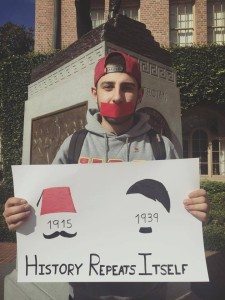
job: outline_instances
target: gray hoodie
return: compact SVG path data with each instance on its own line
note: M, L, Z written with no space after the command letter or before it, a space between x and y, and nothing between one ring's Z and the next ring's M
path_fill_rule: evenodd
M155 160L150 142L148 133L151 127L148 122L150 117L146 114L140 113L136 113L135 120L135 125L129 130L126 133L119 135L107 132L101 125L99 121L100 120L100 116L97 110L92 109L87 112L87 123L86 128L88 131L81 152L79 162L82 163L105 162L112 162L119 161L123 162L143 160ZM53 162L55 164L64 164L68 163L68 154L69 144L72 136L68 136L63 143L60 148ZM166 159L179 158L173 145L169 139L163 136L163 138L166 150Z
M84 163L101 162L124 161L155 160L150 142L148 133L151 127L148 122L149 120L149 116L142 113L136 113L135 120L135 124L130 130L123 134L119 135L107 132L100 124L100 116L97 110L89 110L87 114L87 123L86 128L88 131L81 152L79 162ZM70 283L74 290L74 295L83 300L92 299L100 299L104 300L109 299L124 299L128 300L137 297L142 300L151 299L159 299L161 294L165 294L165 284L161 283L136 283ZM55 164L66 164L68 161L68 152L71 135L62 144L53 162ZM163 136L166 152L166 159L174 158L178 158L178 156L173 145L168 138Z

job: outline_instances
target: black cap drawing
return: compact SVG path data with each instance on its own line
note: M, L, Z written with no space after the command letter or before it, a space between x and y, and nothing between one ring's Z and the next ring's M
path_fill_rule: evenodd
M150 179L145 179L138 181L131 186L128 190L126 194L136 194L138 193L143 195L146 197L151 199L155 201L158 200L164 206L168 213L169 211L170 213L170 198L168 192L165 187L162 183L156 180Z
M141 194L148 198L155 201L157 200L164 206L168 213L169 211L170 213L170 198L168 192L165 187L162 183L156 180L150 179L144 179L139 181L138 181L131 186L128 190L126 194ZM140 227L139 232L144 234L148 233L152 233L152 228L150 227Z

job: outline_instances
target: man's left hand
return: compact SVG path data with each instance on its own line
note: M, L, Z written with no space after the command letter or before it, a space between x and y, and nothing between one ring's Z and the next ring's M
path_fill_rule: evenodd
M184 203L185 209L195 217L202 222L207 222L208 218L209 205L206 191L203 189L199 189L192 192L187 196L190 198L185 199L183 203Z

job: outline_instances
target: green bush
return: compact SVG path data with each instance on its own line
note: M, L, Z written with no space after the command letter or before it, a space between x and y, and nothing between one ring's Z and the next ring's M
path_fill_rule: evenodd
M213 181L205 180L201 182L201 187L205 189L209 193L213 195L217 193L224 192L225 192L225 183L223 182L219 182Z
M213 250L215 251L224 250L225 244L225 240L224 225L217 225L212 224L205 226L203 229L204 239L205 249L208 250Z
M22 154L23 125L24 113L24 104L28 97L28 86L30 83L32 69L48 59L51 55L29 53L25 55L14 55L4 60L0 61L0 126L3 166L3 173L4 181L0 188L0 206L9 197L13 195L13 186L11 169L11 165L21 164ZM1 214L0 219L0 232L1 240L10 241L14 240L15 235L8 232Z
M33 34L33 30L31 29L25 28L24 26L20 26L9 22L1 26L0 27L0 60L4 59L13 55L17 55L18 54L22 55L29 52L33 50L34 41Z
M206 46L208 45L203 46L181 47L174 48L170 50L172 56L173 66L177 71L177 81L181 94L181 107L185 110L201 103L208 104L225 104L225 91L224 87L225 77L225 45L213 45Z
M206 181L202 181L201 186L203 188L208 192L208 196L210 205L209 222L203 228L204 239L205 249L208 250L220 250L225 249L225 182Z
M12 56L0 62L0 130L2 138L2 150L3 166L4 188L5 186L7 196L13 195L11 165L17 164L21 164L22 152L23 127L24 109L24 104L28 96L28 86L30 82L32 69L47 59L50 55L44 55L31 53L21 56Z

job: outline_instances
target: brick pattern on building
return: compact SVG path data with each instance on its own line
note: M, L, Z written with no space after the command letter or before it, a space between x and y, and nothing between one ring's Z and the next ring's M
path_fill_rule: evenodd
M169 45L169 0L142 0L140 4L140 21L146 24L147 29L149 29L154 37L156 41L157 41L162 45L166 46L167 48Z
M75 1L73 0L62 0L61 11L61 45L62 49L66 48L68 46L73 43L77 39L76 22L76 18Z
M139 21L146 24L147 29L149 29L156 40L162 45L168 47L170 46L169 37L169 6L172 1L166 0L122 0L122 8L131 7L140 7L139 12L140 19ZM46 1L36 0L35 32L35 51L46 52L50 51L54 49L53 36L54 38L54 4L56 0L44 0ZM63 49L73 43L77 39L76 26L76 21L75 0L61 0L61 45ZM207 0L195 0L194 5L194 22L195 26L194 31L194 43L201 44L207 44ZM110 0L91 0L91 6L93 9L104 8L104 18L107 22L109 11L109 4ZM192 0L178 0L174 3L185 3Z
M40 52L48 52L53 50L53 28L54 22L53 24L54 10L54 0L46 0L44 1L40 0L36 0L35 3L35 51Z
M196 0L195 3L195 16L194 20L195 26L195 43L198 44L207 44L207 0Z

